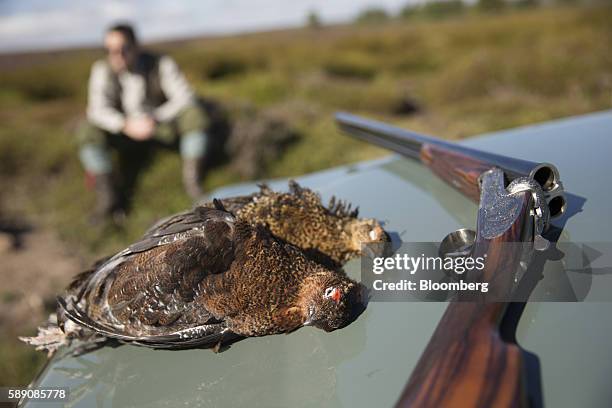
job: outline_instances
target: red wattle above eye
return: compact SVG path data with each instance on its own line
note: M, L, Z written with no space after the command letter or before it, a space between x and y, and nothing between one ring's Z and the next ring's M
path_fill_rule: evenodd
M335 288L332 291L330 298L335 302L337 303L340 301L341 297L341 292L339 289Z

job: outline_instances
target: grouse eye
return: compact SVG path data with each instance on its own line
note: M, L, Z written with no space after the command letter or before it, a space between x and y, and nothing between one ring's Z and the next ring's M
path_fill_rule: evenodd
M325 290L324 297L326 299L331 299L335 302L337 303L339 302L341 297L341 290L335 287L329 287Z

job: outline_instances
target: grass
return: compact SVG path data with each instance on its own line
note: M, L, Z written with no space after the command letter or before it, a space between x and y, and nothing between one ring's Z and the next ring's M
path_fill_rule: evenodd
M197 91L206 96L217 98L229 107L249 104L258 109L272 109L299 131L301 137L282 157L265 171L267 177L285 177L382 155L384 151L341 135L332 123L335 110L348 110L447 138L460 138L484 132L610 108L612 101L612 55L608 50L612 35L612 8L567 7L509 11L500 15L469 12L457 17L431 21L415 19L358 25L300 29L164 44L153 48L173 54ZM55 231L69 246L90 259L117 250L139 236L154 219L190 206L180 184L178 155L160 151L135 190L133 210L123 228L88 226L86 216L93 203L93 196L85 190L73 139L74 124L83 113L86 97L86 80L91 62L102 54L90 49L50 55L27 55L17 62L11 57L0 57L0 188L0 208L3 212L21 214ZM23 385L42 359L15 345L0 346L3 380ZM242 179L227 166L219 166L206 175L205 188L209 190ZM399 114L406 99L414 101L419 110L413 115ZM20 361L24 369L14 369Z
M3 386L8 386L27 385L32 379L32 378L44 364L46 360L46 353L34 352L30 347L23 343L15 341L13 336L3 333L0 337L0 374L2 374L2 379L0 383Z

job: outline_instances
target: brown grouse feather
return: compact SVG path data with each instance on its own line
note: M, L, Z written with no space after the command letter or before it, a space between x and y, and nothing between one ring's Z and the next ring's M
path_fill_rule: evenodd
M143 239L78 276L63 297L58 298L58 327L42 328L38 337L23 339L39 348L52 351L74 339L110 339L156 348L217 347L236 338L289 332L308 324L330 331L349 324L362 309L361 286L344 275L313 261L298 248L274 236L263 225L251 225L225 210L220 202L215 200L215 208L201 207L174 217L171 222L163 222L147 232Z
M260 185L260 191L247 196L234 197L221 200L226 209L251 225L263 225L274 235L300 248L313 259L330 267L339 267L352 258L361 254L361 244L384 242L388 242L389 238L379 222L373 219L358 218L358 208L351 208L350 204L332 197L328 205L324 205L319 195L311 190L300 186L297 182L290 180L288 192L275 192L265 185ZM161 221L153 229L163 226L169 229L172 224L181 221L185 213L181 213ZM213 208L213 202L204 202L199 205Z

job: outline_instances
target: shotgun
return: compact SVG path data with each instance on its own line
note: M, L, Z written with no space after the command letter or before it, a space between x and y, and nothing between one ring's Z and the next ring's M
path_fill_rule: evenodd
M396 407L523 407L529 405L525 375L526 363L524 353L516 343L505 340L500 331L500 325L510 303L498 301L510 297L517 286L518 271L525 271L537 252L548 249L549 242L544 236L552 219L560 216L566 210L566 202L558 170L550 163L537 163L482 151L346 113L337 113L336 120L340 129L351 136L384 147L421 162L439 177L479 205L475 232L463 229L448 235L440 244L441 256L459 256L486 257L485 268L468 278L489 284L489 292L477 296L460 294L451 301L420 358L398 402Z

